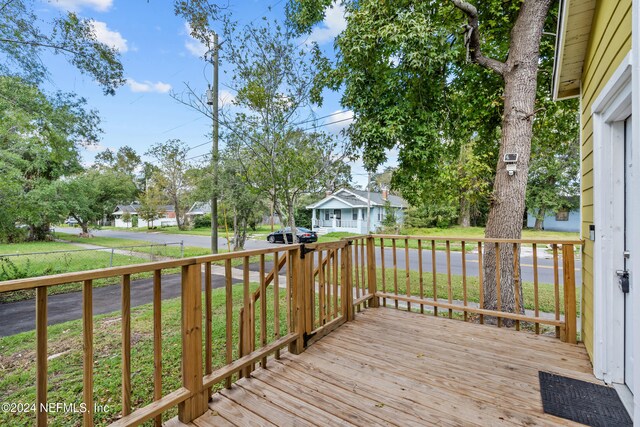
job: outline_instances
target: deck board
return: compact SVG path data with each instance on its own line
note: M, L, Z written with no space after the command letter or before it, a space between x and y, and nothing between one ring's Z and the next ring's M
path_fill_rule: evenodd
M236 425L321 426L359 426L382 425L413 426L434 425L457 426L463 425L494 426L575 426L579 424L543 413L539 390L538 371L542 370L596 383L584 346L564 343L553 338L425 315L387 308L365 310L298 356L284 353L280 360L270 360L268 368L255 370L250 379L242 379L230 388L215 395L209 405L210 411L190 425L199 427Z

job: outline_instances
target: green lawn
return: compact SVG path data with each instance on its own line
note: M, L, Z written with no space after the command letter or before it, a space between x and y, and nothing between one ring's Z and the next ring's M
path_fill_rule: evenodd
M147 241L106 237L92 237L88 238L73 234L59 232L55 235L60 239L71 242L95 245L113 248L129 246L140 246L131 249L131 251L169 257L174 258L180 258L182 254L182 250L179 244L166 245L158 244L153 244ZM189 246L184 246L184 258L204 255L208 255L212 252L206 248ZM180 243L177 238L174 243Z
M96 414L96 424L102 425L115 421L121 409L121 320L118 312L94 317L94 397L97 404L110 406L110 412ZM48 338L50 358L48 373L49 388L48 401L81 404L82 397L82 322L77 320L49 327ZM27 332L0 339L0 402L35 403L35 332ZM150 304L132 309L131 327L132 381L132 407L138 408L151 403L153 394L153 310ZM181 387L181 306L180 297L162 302L163 395L167 394ZM212 291L213 311L213 363L214 369L225 365L225 293L223 289ZM0 425L33 425L33 414L13 414L0 411ZM238 310L242 303L242 286L234 286L233 344L234 360L237 356ZM73 426L81 424L82 414L53 413L49 417L49 424L59 426ZM273 292L267 292L267 330L270 343L274 340L273 325ZM283 336L287 333L284 292L281 292L280 321ZM165 421L177 414L175 409L164 414Z
M448 228L406 228L401 230L400 234L405 235L449 237L459 237L480 238L484 237L485 228L481 227L470 227L466 228L456 226ZM537 238L542 239L579 239L579 233L575 232L565 232L543 231L539 231L531 229L524 229L522 233L522 239L529 239Z
M538 284L539 311L553 314L555 305L555 293L553 284ZM479 303L479 282L478 277L468 276L466 281L467 293L467 301ZM436 291L438 299L448 299L448 279L446 273L436 273ZM525 309L534 310L534 286L532 282L522 282ZM452 300L463 301L464 290L461 275L452 275ZM433 299L433 277L431 272L424 272L423 277L423 284L424 298ZM410 291L412 296L420 296L420 276L418 271L410 271ZM395 291L393 267L385 266L385 286L386 292L394 293ZM398 269L398 293L406 296L407 290L405 269ZM563 285L559 284L559 296L560 314L564 313ZM382 269L378 267L377 286L379 290L383 292ZM578 316L580 316L579 307L578 308Z
M0 254L25 254L20 256L0 256L0 282L9 280L96 269L109 267L111 263L115 266L120 266L147 262L149 260L135 256L122 254L113 254L102 251L73 251L79 248L72 244L56 242L39 242L35 243L6 244L0 245ZM16 291L7 293L0 293L0 303L33 298L34 291ZM80 289L79 284L69 284L55 287L50 293L63 293ZM110 284L97 281L99 285ZM35 252L36 254L28 255Z

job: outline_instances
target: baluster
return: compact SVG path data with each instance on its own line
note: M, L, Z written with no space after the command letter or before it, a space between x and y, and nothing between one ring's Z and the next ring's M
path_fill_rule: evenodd
M449 239L446 242L446 251L447 273L448 296L448 303L452 305L452 285L451 266L450 243ZM452 317L453 309L448 309L448 315L451 320Z
M554 301L555 319L558 320L560 319L560 306L559 279L559 272L558 249L558 245L554 243L552 246L553 250L554 276ZM560 327L556 325L556 337L560 339Z
M130 289L130 275L126 274L122 276L121 290L122 308L122 384L122 410L123 416L131 414L131 350L130 345L131 341L130 320L131 322Z
M534 243L532 246L533 254L533 265L534 287L534 302L535 318L539 317L539 304L538 281L538 263L537 248L537 244ZM535 333L540 335L540 323L535 322Z
M423 265L422 241L421 239L418 239L418 253L419 275L419 284L420 300L424 299L424 290L423 269ZM424 315L424 304L420 304L420 313Z
M468 307L467 290L467 283L466 260L466 245L465 241L461 241L461 251L462 271L462 275L463 297L463 303L464 307ZM464 321L468 321L468 313L465 308L464 315Z
M233 307L232 268L231 259L225 259L225 297L226 343L226 363L229 364L233 361L233 324ZM231 388L231 377L227 377L225 380L225 388ZM243 337L242 330L239 333L239 343L242 343ZM242 324L243 315L239 314L239 319ZM242 355L242 350L238 353Z
M161 316L162 305L161 292L161 270L154 270L153 289L153 313L154 359L154 400L158 400L162 398L162 339ZM155 427L161 427L162 423L162 415L158 415L154 420Z
M40 427L47 425L47 412L42 410L47 403L48 375L48 354L47 305L47 295L48 289L45 287L37 287L36 290L36 368L37 375L36 380L36 402L37 408L36 425Z

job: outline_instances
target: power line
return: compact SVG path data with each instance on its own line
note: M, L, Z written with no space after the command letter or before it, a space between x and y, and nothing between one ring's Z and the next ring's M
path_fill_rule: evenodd
M353 117L349 118L347 118L335 121L322 124L304 129L301 130L305 131L312 130L322 127L347 121L353 120Z
M320 120L337 115L345 113L351 111L349 110L342 110L320 117L318 117L304 121L295 123L292 125L297 125L304 124L316 121L316 120Z

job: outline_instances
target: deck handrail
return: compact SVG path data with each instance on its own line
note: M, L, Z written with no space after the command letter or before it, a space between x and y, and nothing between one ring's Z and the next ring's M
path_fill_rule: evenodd
M576 342L575 246L583 243L579 240L545 239L501 239L371 234L345 237L336 242L286 245L270 248L212 255L1 282L0 292L36 289L36 405L47 402L47 298L49 287L71 283L82 282L83 304L83 401L89 409L93 407L93 296L94 280L119 277L121 285L122 327L122 417L114 425L138 425L151 419L160 426L162 413L177 406L180 420L186 423L204 414L212 387L222 382L230 388L234 377L248 377L258 364L266 368L268 355L278 357L284 347L295 354L354 317L355 313L370 307L384 306L423 312L430 306L434 315L461 313L465 321L472 321L475 314L480 324L496 318L498 328L512 321L517 330L524 324L532 324L538 334L544 325L555 327L557 336L568 342ZM131 402L131 299L132 276L140 273L153 273L153 341L154 347L153 402L134 409ZM163 272L180 268L182 324L182 386L166 394L162 394L162 308L161 293ZM214 370L212 334L212 265L223 263L225 284L225 365ZM553 255L553 317L541 314L539 303L540 285L537 245L549 245ZM485 253L494 256L496 264L497 307L487 309L483 290ZM525 301L522 290L525 283L521 276L520 247L525 244L532 245L533 276L532 301ZM242 260L242 304L234 305L232 294L232 260ZM478 305L470 304L471 280L468 257L470 248L477 252ZM516 312L504 312L500 295L509 286L514 288ZM459 286L454 284L451 259L455 249L460 249L461 269ZM259 257L258 289L251 288L250 257ZM438 277L436 258L446 255L446 275ZM431 285L424 278L425 254L431 257ZM501 268L513 262L514 277L501 277ZM93 426L93 412L89 410L83 414L83 426ZM36 411L36 425L47 425L47 413ZM267 298L272 296L274 317L267 319ZM283 298L286 317L284 332L280 324L281 302ZM239 330L237 341L233 336L233 318L236 311ZM267 272L264 258L273 254L274 266ZM418 269L410 266L410 256L418 256ZM204 275L204 308L201 295L203 271ZM404 267L399 264L399 254L404 257ZM267 326L273 330L273 336L267 336ZM280 283L283 268L286 283ZM453 297L461 290L461 301ZM563 290L560 294L561 264ZM527 305L533 307L530 313L524 309Z

